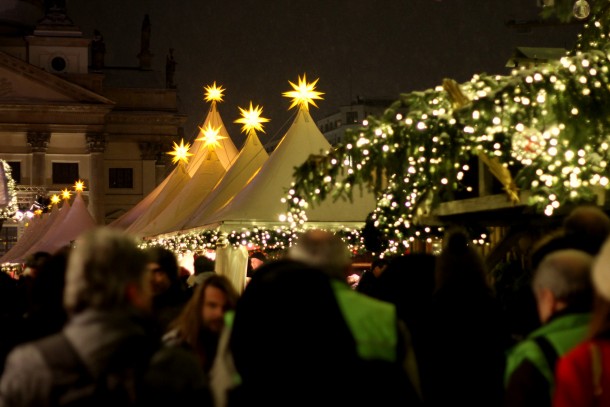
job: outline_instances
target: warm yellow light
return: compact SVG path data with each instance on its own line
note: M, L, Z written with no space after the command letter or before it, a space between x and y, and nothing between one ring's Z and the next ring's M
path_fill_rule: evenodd
M264 132L262 124L271 120L260 116L262 113L262 107L260 106L253 107L252 102L250 102L249 110L244 109L239 107L242 117L234 121L235 123L242 124L242 132L246 133L252 130Z
M66 200L71 198L71 193L67 188L63 190L62 191L62 199Z
M55 195L52 195L51 199L51 203L54 204L58 204L60 202L60 198L57 194L53 194Z
M205 92L205 96L204 100L208 102L214 102L212 101L221 102L223 101L223 92L226 90L221 86L217 86L215 81L211 86L204 87Z
M173 151L166 153L174 156L172 160L174 164L181 162L188 163L188 158L194 154L189 152L190 145L188 142L185 146L183 138L179 146L176 142L174 142Z
M40 209L36 209L34 212L34 214L38 216L42 215L43 211Z
M85 186L84 182L82 180L78 180L77 182L76 180L74 187L75 191L80 192L81 192L84 190Z
M292 103L288 109L298 106L308 110L308 104L310 103L317 108L314 99L320 100L324 99L320 96L325 93L315 91L315 86L319 79L317 79L311 83L307 83L306 76L305 73L302 78L300 77L297 85L290 81L289 82L294 90L283 93L283 96L293 98Z
M218 134L222 126L220 126L217 128L213 128L209 122L205 128L201 127L199 128L204 135L196 140L204 142L204 147L211 148L215 148L220 146L220 140L227 138Z

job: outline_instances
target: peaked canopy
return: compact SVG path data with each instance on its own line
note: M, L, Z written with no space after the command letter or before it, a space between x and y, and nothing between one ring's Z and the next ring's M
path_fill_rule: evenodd
M224 176L207 196L197 207L181 226L181 229L190 229L200 227L209 223L207 219L219 209L228 203L237 193L243 189L258 172L269 156L263 147L255 131L251 129L244 144L235 161Z
M141 214L126 229L126 231L137 235L141 235L141 231L163 211L167 205L169 205L182 188L187 184L190 178L183 163L179 163L166 180L163 187L157 193L155 199L152 200Z
M70 207L69 203L66 199L61 209L58 209L56 205L52 209L51 213L47 213L37 217L32 218L28 224L23 234L12 248L0 259L0 263L12 263L17 262L19 258L35 244L39 237L43 235L56 218L61 213L67 212Z
M191 215L201 201L211 192L214 187L226 173L226 169L220 160L215 150L210 150L206 157L200 164L197 171L176 194L171 195L171 201L152 219L143 224L140 229L131 231L143 236L153 236L178 230Z
M232 161L236 158L238 151L227 132L216 106L216 101L212 101L210 109L207 114L198 137L192 144L190 151L194 155L183 170L177 170L182 164L177 167L152 191L130 210L114 221L110 225L141 235L140 231L164 209L166 205L170 203L172 198L178 191L176 183L185 182L180 187L184 186L188 180L196 174L199 167L207 157L210 149L202 137L203 129L210 127L219 130L217 153L218 159L225 168L229 167ZM183 179L186 173L188 179Z
M266 161L253 179L225 206L207 218L208 228L225 224L267 224L279 222L279 216L286 211L286 205L281 201L290 187L293 180L294 169L305 161L311 154L322 154L332 148L320 131L306 108L301 106L293 123L274 151ZM375 203L374 196L368 192L360 195L355 190L353 202L328 200L307 212L309 222L315 222L343 224L347 222L364 222L367 215L373 210Z
M77 192L76 197L69 210L61 210L57 220L48 229L43 236L40 236L36 243L25 252L18 260L22 261L29 255L38 251L44 251L52 254L64 246L68 245L84 232L96 226L96 222L89 212L80 192Z

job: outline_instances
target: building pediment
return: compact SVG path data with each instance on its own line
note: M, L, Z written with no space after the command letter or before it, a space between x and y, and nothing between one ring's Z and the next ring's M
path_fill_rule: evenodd
M98 94L32 65L22 60L0 51L0 104L81 104L114 105L114 102Z

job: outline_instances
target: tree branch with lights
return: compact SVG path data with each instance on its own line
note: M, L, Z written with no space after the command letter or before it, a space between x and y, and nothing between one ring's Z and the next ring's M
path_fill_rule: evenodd
M594 3L592 10L598 13L586 24L575 49L560 60L532 68L513 71L509 76L477 75L462 85L446 79L441 86L426 91L404 94L379 117L369 117L362 128L347 133L344 143L327 155L312 157L295 170L293 186L287 196L289 218L294 225L306 218L307 207L330 197L352 197L354 186L373 189L377 197L377 204L368 221L390 242L390 250L399 250L415 238L435 231L420 220L442 202L450 201L461 188L468 188L464 181L472 157L480 157L500 180L511 202L519 202L519 190L529 190L528 204L549 216L565 203L592 201L600 191L608 189L608 170L610 134L610 84L608 72L610 65L608 1Z

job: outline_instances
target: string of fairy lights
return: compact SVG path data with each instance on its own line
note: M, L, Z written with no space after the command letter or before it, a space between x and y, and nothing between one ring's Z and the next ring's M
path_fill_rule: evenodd
M152 246L159 245L177 253L211 251L222 245L244 246L250 249L263 249L268 252L284 251L289 246L303 228L295 228L286 224L282 226L272 227L257 226L226 232L215 229L204 229L185 231L165 235L146 238L141 242L140 247L145 248ZM316 106L315 101L322 99L323 93L315 89L317 81L309 82L304 74L296 83L289 81L292 90L282 94L292 99L291 107L308 110L309 105ZM270 120L262 116L262 107L253 105L250 101L249 109L239 108L241 116L234 122L242 125L242 132L247 134L259 132L264 132L263 124ZM344 227L334 231L348 244L354 254L360 254L366 251L362 235L358 229ZM174 145L174 150L168 154L173 155L174 163L186 163L191 155L188 151L191 146L182 142ZM224 88L217 86L215 82L213 86L205 87L205 100L214 103L222 101ZM206 129L201 128L206 146L210 144ZM219 129L215 129L216 135Z
M18 202L16 190L16 184L14 180L11 175L11 168L9 164L4 160L0 160L4 174L6 186L6 190L8 201L5 207L0 208L0 219L7 219L13 216L18 210Z
M402 95L381 117L369 117L361 128L348 134L345 143L325 156L310 159L296 170L295 181L285 200L289 208L286 218L294 226L305 224L307 207L329 196L351 196L355 185L371 187L378 196L377 205L369 220L387 240L390 251L398 251L417 238L434 236L443 230L421 224L420 220L441 202L452 199L456 191L469 186L463 184L472 157L480 157L499 178L511 200L518 201L521 189L530 191L528 204L550 216L567 202L592 201L608 187L608 147L610 140L610 84L608 78L610 51L608 39L608 2L597 2L592 10L598 13L584 28L575 51L558 61L527 69L515 70L508 76L475 75L469 82L461 84L448 80L434 89Z
M446 78L441 86L421 92L405 93L379 117L368 117L361 128L347 134L344 143L324 155L312 157L296 169L293 184L283 200L288 210L278 218L288 226L273 228L256 227L224 233L214 230L195 231L147 240L144 245L161 244L175 251L213 249L219 244L241 245L276 250L288 247L296 233L307 226L307 208L327 198L350 197L361 188L368 188L377 195L377 204L363 229L342 229L337 231L350 245L355 253L365 250L367 238L384 242L376 249L383 253L400 253L412 246L415 240L430 242L437 240L443 233L443 227L427 225L423 221L439 204L453 199L459 191L473 192L467 181L473 158L482 160L502 184L509 200L518 204L523 190L529 191L527 204L550 216L568 202L592 201L609 186L607 168L610 157L610 82L607 77L610 61L608 1L599 1L590 6L582 1L557 0L554 6L543 11L548 18L552 13L564 21L569 17L586 18L590 11L594 14L579 36L576 47L559 61L514 71L507 76L481 74L462 84ZM293 97L293 106L307 109L323 94L315 90L316 81L309 83L304 76L284 96ZM247 122L246 110L242 109L242 122ZM475 243L484 244L485 232Z

